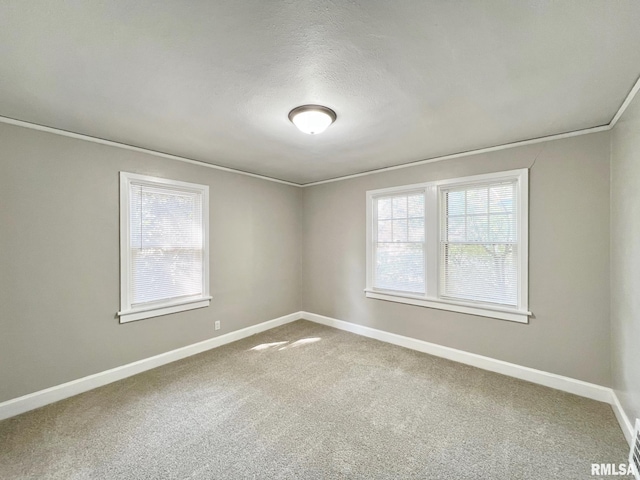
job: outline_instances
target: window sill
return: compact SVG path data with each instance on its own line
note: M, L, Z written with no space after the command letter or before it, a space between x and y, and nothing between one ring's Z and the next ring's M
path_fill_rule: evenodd
M207 296L194 299L177 302L158 304L151 306L136 308L129 310L116 313L120 318L120 323L125 323L143 319L175 313L200 308L209 307L212 296Z
M456 302L439 299L427 299L421 296L384 291L386 292L369 289L365 289L365 294L367 298L389 301L424 307L475 315L486 317L523 323L528 323L531 312L483 305L481 306L472 303Z

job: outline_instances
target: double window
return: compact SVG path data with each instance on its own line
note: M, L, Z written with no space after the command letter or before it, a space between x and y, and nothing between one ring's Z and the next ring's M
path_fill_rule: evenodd
M120 176L121 242L121 310L119 314L121 323L207 306L210 304L208 270L208 186L121 172Z
M528 322L527 279L528 169L439 181L367 192L367 284L366 293L368 297L522 322Z

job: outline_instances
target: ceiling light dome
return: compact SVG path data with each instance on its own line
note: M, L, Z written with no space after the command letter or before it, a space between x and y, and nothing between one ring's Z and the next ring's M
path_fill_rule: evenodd
M301 131L308 134L317 134L321 133L329 127L337 118L336 113L332 110L326 107L318 105L305 105L294 108L289 114L289 120Z

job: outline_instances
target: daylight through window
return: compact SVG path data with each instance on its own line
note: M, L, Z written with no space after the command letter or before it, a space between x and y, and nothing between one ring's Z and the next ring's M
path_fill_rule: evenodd
M122 304L121 321L130 321L209 305L208 278L208 240L207 236L208 186L199 185L125 173L121 173L121 230Z
M527 285L528 171L524 169L379 190L367 192L368 237L367 252L367 282L366 293L368 297L523 322L528 322Z

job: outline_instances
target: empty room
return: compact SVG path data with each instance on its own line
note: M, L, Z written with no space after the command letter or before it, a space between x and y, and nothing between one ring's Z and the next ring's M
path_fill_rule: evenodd
M640 479L640 28L640 0L517 0L439 1L2 0L0 8L0 479L542 479Z

